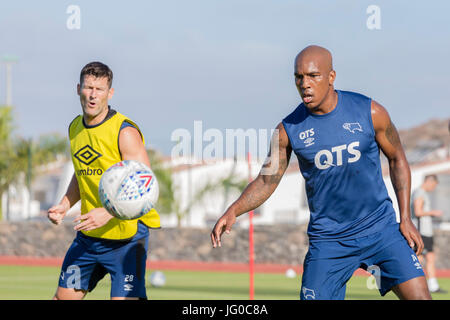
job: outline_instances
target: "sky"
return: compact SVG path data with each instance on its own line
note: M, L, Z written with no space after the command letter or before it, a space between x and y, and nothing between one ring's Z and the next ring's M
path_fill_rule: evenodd
M18 1L3 1L0 5L0 56L12 55L18 58L12 69L12 94L16 131L20 136L33 138L48 133L67 135L68 124L82 111L76 91L80 69L90 61L103 61L113 70L115 94L109 103L113 108L133 119L140 127L148 145L169 155L175 143L171 139L172 133L181 127L193 131L195 121L202 121L203 129L272 129L301 102L294 84L293 63L296 54L309 44L318 44L332 51L337 76L335 84L336 89L355 91L371 97L386 107L398 129L407 129L434 118L450 118L450 108L448 100L450 65L450 26L448 22L450 1L350 1L252 0L78 1ZM366 12L370 4L379 7L379 29L368 29L367 20L373 22L373 12ZM5 103L5 65L0 65L0 105ZM66 12L72 4L79 8L79 28L74 28L73 12Z

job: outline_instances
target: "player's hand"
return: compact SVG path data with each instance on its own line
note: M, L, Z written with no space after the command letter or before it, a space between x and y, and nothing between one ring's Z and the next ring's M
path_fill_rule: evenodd
M113 218L113 216L107 212L107 210L103 208L95 208L85 214L77 216L74 220L75 223L79 223L74 227L74 230L79 231L87 231L95 229L104 226L109 220Z
M221 236L225 231L228 235L230 233L232 225L236 222L236 217L233 213L229 212L230 213L225 213L216 223L211 233L211 238L212 244L214 248L218 246L221 247Z
M420 234L410 219L403 221L400 224L400 230L403 235L407 241L411 248L416 248L415 252L417 256L419 256L424 248L424 244L422 238Z
M63 219L69 208L61 204L58 204L48 209L47 217L53 224L58 225L63 221Z

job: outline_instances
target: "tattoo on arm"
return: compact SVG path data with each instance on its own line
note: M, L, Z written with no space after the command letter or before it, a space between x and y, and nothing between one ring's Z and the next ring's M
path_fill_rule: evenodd
M391 180L394 188L396 192L406 189L408 187L409 177L409 170L405 164L405 160L404 157L399 157L399 152L396 153L397 157L389 159ZM385 135L390 144L398 151L402 148L400 139L397 130L391 120L389 123L385 131Z
M407 189L408 189L410 177L408 173L410 172L406 170L405 170L401 167L395 164L392 164L390 172L390 176L391 178L392 184L397 195L400 191Z
M390 177L394 189L401 214L401 219L403 220L403 215L409 215L409 207L411 183L411 176L409 166L403 151L399 135L393 123L389 120L389 124L386 129L385 134L386 138L394 149L393 154L389 157Z
M373 103L372 108L372 114L374 122L374 127L376 134L376 140L379 146L389 161L389 172L393 188L395 192L400 213L400 217L401 221L410 217L410 200L411 178L410 168L401 143L399 135L387 112L382 106L377 103Z
M257 178L247 186L237 201L233 205L237 216L241 214L252 210L258 207L266 201L274 191L278 185L288 165L291 153L290 147L285 149L281 147L281 151L278 147L274 150L272 148ZM274 153L274 157L270 156Z
M287 155L282 153L278 153L278 158L276 163L276 167L272 168L273 161L271 159L263 165L263 169L261 171L261 175L265 184L274 185L272 184L278 185L288 165L289 160ZM270 158L270 152L269 154L269 160Z
M411 178L409 167L406 160L405 159L401 160L390 160L390 175L393 187L397 198L397 202L399 207L400 213L400 217L401 221L405 220L410 218L410 212L409 208L410 204Z
M392 121L389 121L389 124L385 131L385 135L387 139L391 144L392 146L396 147L401 146L399 135Z

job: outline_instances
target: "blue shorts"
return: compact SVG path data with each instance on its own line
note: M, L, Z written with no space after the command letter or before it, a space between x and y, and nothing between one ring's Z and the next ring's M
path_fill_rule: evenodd
M304 270L302 278L302 286L300 294L301 299L341 300L345 299L346 284L356 269L361 268L371 273L374 277L373 285L368 286L368 290L372 288L378 288L382 297L395 286L413 278L424 276L424 273L416 255L401 233L397 224L387 226L380 232L352 240L318 241L311 242L304 263Z
M78 232L64 259L58 286L65 288L72 288L87 291L92 291L100 280L109 272L111 279L111 297L136 297L146 299L145 274L148 244L149 232L147 227L141 223L138 223L138 232L134 237L128 240L109 240L90 237Z

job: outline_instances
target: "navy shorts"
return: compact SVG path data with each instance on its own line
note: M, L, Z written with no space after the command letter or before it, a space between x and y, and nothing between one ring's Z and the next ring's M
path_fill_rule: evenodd
M395 286L413 278L424 276L424 273L416 255L399 230L399 224L386 226L382 231L363 237L351 240L321 241L311 241L304 263L304 272L302 278L302 286L300 294L301 299L341 300L345 299L346 284L356 269L361 268L373 274L375 280L373 286L368 286L368 290L377 287L382 297Z
M138 222L138 232L131 240L109 240L90 237L78 232L64 259L58 285L64 288L72 288L87 291L92 291L100 280L109 272L111 279L111 297L136 297L146 299L145 274L149 233L148 228L144 225Z

